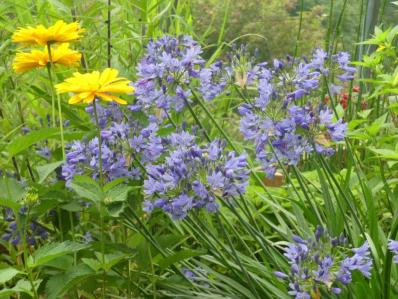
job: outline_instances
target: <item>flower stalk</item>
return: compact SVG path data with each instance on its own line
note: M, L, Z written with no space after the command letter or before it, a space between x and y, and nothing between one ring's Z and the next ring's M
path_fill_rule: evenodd
M47 69L49 77L51 87L52 97L52 119L54 127L55 125L55 95L57 98L58 114L61 139L62 158L65 159L65 148L64 139L63 124L62 109L60 95L55 90L55 83L52 74L54 67L51 50L51 44L49 41L47 44L48 55L49 57L49 64L47 64Z
M104 182L103 172L102 149L101 127L100 127L97 109L96 103L96 99L94 99L93 104L93 108L95 121L97 130L99 161L99 184L102 189ZM102 210L102 202L99 202L98 209L100 217L100 242L101 258L101 262L104 268L105 260L105 246L104 239L105 241L104 230L104 222ZM102 298L105 298L105 268L102 274Z

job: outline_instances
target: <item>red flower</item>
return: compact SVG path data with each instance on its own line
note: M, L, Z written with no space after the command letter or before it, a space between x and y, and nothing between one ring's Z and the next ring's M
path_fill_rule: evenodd
M341 104L344 110L346 110L348 107L347 101L343 99L341 101L340 99L340 104Z
M342 93L342 99L341 97L339 102L342 106L344 110L346 110L348 106L348 95L344 93L343 95Z
M352 92L358 93L360 91L360 87L359 86L355 86L352 88Z

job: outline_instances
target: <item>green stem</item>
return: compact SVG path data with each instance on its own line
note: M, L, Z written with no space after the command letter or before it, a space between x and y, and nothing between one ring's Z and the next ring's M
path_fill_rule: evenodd
M226 231L223 223L220 218L220 217L217 212L216 214L216 218L218 222L220 225L221 231L228 243L231 249L232 255L235 259L238 265L241 269L248 283L249 287L253 293L257 298L261 298L257 292L252 279L249 275L246 269L243 265L236 251L228 233Z
M193 110L189 102L184 98L185 103L187 106L189 110L195 121L202 130L204 135L208 142L212 141L204 126L201 122L199 118L198 118L196 114Z
M21 180L21 176L19 170L17 162L15 157L12 157L12 161L15 171L17 180L19 181Z
M24 125L25 124L25 120L24 118L22 109L20 101L17 101L17 105L20 119L21 123L21 125ZM30 176L32 180L32 182L35 182L35 178L28 158L27 156L25 160L26 162L28 171ZM18 172L18 166L15 157L12 157L14 167L16 171L17 178L18 178L18 176L20 181L21 177L19 170ZM11 76L9 79L12 86L15 91L16 89L16 85L12 79ZM5 118L3 117L5 116L1 115L2 118Z
M218 123L210 112L207 108L201 101L196 94L194 90L191 89L192 95L193 93L194 98L199 105L205 112L206 114L216 127L223 136L234 151L238 152L237 148L236 147L232 141L223 129Z
M236 215L239 220L239 222L245 226L248 233L252 235L253 239L257 242L264 252L264 253L268 254L273 260L277 265L278 263L274 258L271 252L272 249L273 251L273 245L270 241L266 240L262 234L258 232L261 230L257 230L250 225L251 224L244 220L241 214L234 206L235 205L224 200L220 197L218 197L219 200L224 203L224 204L232 213ZM234 201L238 204L237 200Z
M97 131L98 146L99 156L99 183L101 188L103 187L104 183L103 171L102 154L102 146L101 129L99 123L97 108L96 99L94 99L93 104L94 115ZM100 218L100 235L101 257L101 262L103 266L105 263L105 254L104 231L104 222L102 210L102 204L101 201L98 205L98 209ZM102 298L104 299L105 297L105 270L103 267L103 271L102 288Z
M302 176L300 172L295 165L293 168L293 171L296 177L302 192L304 195L304 196L311 207L311 208L317 219L320 224L324 225L324 223L319 211L316 206L312 201L309 195L312 195L313 199L314 197L311 192L309 188L307 191L305 185L307 184L303 183ZM292 182L291 182L292 184L294 183Z
M111 47L112 49L111 40L111 0L108 0L107 9L107 49L107 66L110 67L111 67Z
M156 280L155 272L153 264L154 264L153 261L151 252L151 248L149 245L147 248L151 270L152 278L151 278L153 293L153 299L155 299L157 298L156 293L157 293L156 286L155 282Z
M338 20L334 30L333 37L332 49L335 48L337 48L337 38L340 32L340 26L343 18L347 3L347 0L344 0L343 6L338 18ZM335 43L335 47L333 47L333 43Z
M356 223L357 224L359 229L360 229L363 236L366 236L365 231L362 225L358 215L356 210L353 206L351 201L348 198L346 194L342 188L340 184L335 177L332 171L322 155L318 154L317 156L320 158L320 162L323 167L324 170L326 175L331 179L331 185L330 183L331 187L333 183L339 192L339 193L344 200L352 214Z
M164 257L168 257L168 254L156 240L137 214L136 213L133 208L128 205L125 210L124 214L123 214L125 217L123 221L126 226L136 231L142 235L148 242L150 242L153 247ZM178 274L195 288L196 288L194 284L190 280L186 278L180 269L172 263L171 268ZM131 217L129 216L133 216L133 217L138 223L142 230L138 229L136 225L131 221Z
M101 261L103 269L102 274L102 298L105 299L106 284L106 280L105 261L105 248L104 221L102 209L102 203L99 203L98 210L99 210L100 218L100 243L101 257Z
M191 219L188 215L184 224L191 230L190 234L196 238L200 238L202 243L206 243L209 248L208 248L213 256L218 256L220 262L237 277L241 280L241 274L236 270L239 266L232 263L224 254L232 255L226 246L223 244L218 236L215 236L214 234L205 223L202 223L201 219L194 214L195 219Z
M62 243L64 240L64 235L63 228L62 215L61 210L58 206L56 209L57 211L58 221L59 229Z
M177 128L177 126L175 122L173 120L171 116L167 111L165 108L164 111L168 119L174 128Z
M69 216L69 218L71 225L71 232L72 236L71 236L73 241L75 241L75 230L73 216L72 212L68 212ZM73 261L73 265L76 266L77 264L77 254L75 251L73 255L74 256Z
M333 24L332 19L333 21L333 16L334 0L330 0L329 17L329 22L327 34L326 43L326 50L329 55L330 55L331 51L331 49L330 45L333 44L330 40L331 38Z
M296 40L296 42L294 56L296 59L298 52L299 46L301 33L302 27L303 14L304 6L304 0L301 0L300 11L299 27L298 30Z
M24 268L27 274L29 282L31 286L34 296L35 299L39 299L39 296L35 287L32 272L30 268L27 264L28 258L28 253L29 249L27 245L27 234L26 234L23 226L21 223L21 218L18 213L19 212L15 212L17 225L20 235L20 239L22 240L24 263ZM29 212L28 210L27 217L25 223L27 223L29 218Z
M54 70L54 66L52 58L51 49L51 45L49 42L47 45L48 54L50 63L48 65L47 63L47 68L50 82L52 93L52 106L53 112L52 110L53 116L52 114L53 120L53 124L55 127L55 110L54 95L56 95L57 99L58 112L59 124L61 139L62 157L64 161L65 159L65 146L64 141L63 124L62 109L60 95L56 92L55 92L53 76L52 75L52 70Z
M94 115L97 131L98 144L99 156L99 183L102 188L104 183L103 172L102 153L102 147L101 128L100 128L98 116L96 103L96 99L94 99L93 104Z

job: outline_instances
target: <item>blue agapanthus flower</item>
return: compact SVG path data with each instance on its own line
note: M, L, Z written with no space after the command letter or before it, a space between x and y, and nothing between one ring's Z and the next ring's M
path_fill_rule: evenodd
M230 68L225 65L221 60L219 60L208 67L201 69L199 75L199 79L200 85L198 89L202 96L206 101L211 101L217 96L223 93L228 83L228 80L231 75L230 72Z
M343 235L333 238L322 227L317 227L314 238L307 239L305 240L298 236L293 236L293 242L288 244L285 250L285 255L288 260L290 268L290 272L284 272L278 271L274 273L277 277L289 281L289 294L296 298L312 298L313 293L319 296L321 290L337 294L342 293L342 287L352 282L352 271L358 271L367 278L371 277L372 261L370 254L369 245L367 241L361 247L350 249L348 246L348 241Z
M145 127L143 123L135 120L134 116L126 111L124 115L121 108L113 104L102 106L98 104L97 109L101 131L101 146L102 168L105 181L109 181L123 177L137 180L142 177L141 165L151 161L157 159L163 150L162 141L157 135L159 128L155 119L149 116L150 124ZM66 151L66 161L62 168L62 175L68 185L75 175L89 175L96 179L99 177L99 162L100 160L98 138L96 138L74 141L67 146ZM92 107L88 106L87 111L92 114Z
M389 250L394 254L393 261L396 264L398 264L398 241L394 240L389 240L388 247Z
M175 37L165 35L157 40L151 40L146 48L146 54L137 66L137 70L138 80L134 84L137 100L132 109L148 109L152 107L156 107L167 111L172 110L177 111L181 111L190 95L190 90L188 86L192 78L198 78L204 62L201 56L202 50L200 45L189 36L186 35Z
M341 52L333 56L333 59L337 62L341 71L341 75L338 75L338 79L339 79L344 82L345 81L353 80L355 75L356 70L355 67L351 66L350 63L350 54L346 52Z
M280 165L298 165L302 154L316 151L320 153L330 155L334 153L333 142L342 141L346 135L347 125L343 120L335 118L330 108L319 103L318 99L322 91L321 84L323 77L329 75L329 68L335 67L334 59L328 59L327 54L319 49L314 52L312 60L308 61L289 58L285 61L275 60L272 66L268 67L263 63L253 68L253 84L257 91L256 97L251 101L240 106L239 111L241 115L240 128L245 139L253 141L257 158L261 163L268 177L272 177ZM351 72L352 70L347 61L340 58L338 66L346 72ZM346 57L345 53L340 56Z
M151 40L146 47L146 52L144 56L137 66L137 70L138 80L133 84L135 88L136 103L130 107L134 110L148 110L151 108L157 108L164 112L176 111L179 112L186 106L187 102L190 103L192 94L191 89L195 87L205 100L210 101L223 92L227 84L230 68L224 66L222 62L218 61L205 68L204 66L205 62L201 55L202 51L200 44L191 37L187 35L183 35L176 37L166 35L156 40Z
M216 201L219 196L227 200L245 192L248 181L249 172L245 154L238 155L234 152L225 151L223 142L217 140L201 146L196 143L196 138L187 131L170 134L164 141L165 150L163 155L153 163L148 163L145 167L147 174L144 184L144 192L146 199L144 203L144 211L149 212L156 208L160 208L177 220L185 218L191 209L205 208L210 212L216 212L219 206Z

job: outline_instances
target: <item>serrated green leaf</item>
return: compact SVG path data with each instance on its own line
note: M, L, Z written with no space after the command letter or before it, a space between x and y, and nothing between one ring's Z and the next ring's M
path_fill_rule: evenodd
M20 279L17 283L13 288L7 288L0 290L0 298L5 298L6 296L10 296L16 294L21 295L19 294L23 293L27 294L33 297L33 293L31 284L28 280L24 279ZM38 280L33 281L33 284L36 289L41 285L42 279L38 279Z
M64 161L58 161L56 162L55 162L39 166L36 167L36 169L39 175L39 183L42 183L53 171L64 163Z
M63 295L69 290L86 279L94 276L98 274L86 265L82 264L70 268L66 273L58 275L52 276L48 281L46 285L46 291L47 299L54 299L63 298Z
M105 204L119 202L124 202L127 200L128 194L130 191L134 189L132 186L124 185L125 184L121 184L114 186L105 192Z
M366 127L366 130L370 135L375 136L378 134L381 129L387 126L386 122L388 113L387 115L387 113L374 120L370 126Z
M114 252L109 254L105 254L104 257L104 261L102 264L102 257L101 253L97 252L95 252L95 254L101 266L105 271L109 271L112 267L121 261L125 258L128 257L128 254L120 252Z
M82 262L88 266L95 271L99 271L101 268L101 264L97 259L91 258L82 258Z
M382 157L387 159L398 160L398 152L396 151L391 150L387 149L380 149L370 148L368 149L376 153Z
M3 177L5 178L0 178L0 205L5 206L12 209L16 212L21 206L22 205L18 202L21 201L23 197L25 192L23 188L18 182L16 179L7 177Z
M75 176L70 185L70 188L74 190L78 195L85 199L87 199L93 202L99 202L103 201L104 197L104 194L101 188L97 182L91 178L86 176Z
M366 120L366 118L367 120L370 114L373 110L374 109L367 109L362 111L361 111L357 113L359 117Z
M20 271L14 268L10 267L8 268L0 269L0 284L3 284L15 277Z
M89 245L70 241L66 241L61 243L55 243L47 244L41 247L30 256L27 263L28 267L33 268L45 264L50 261L54 259L71 253L76 252L85 248L89 247Z

